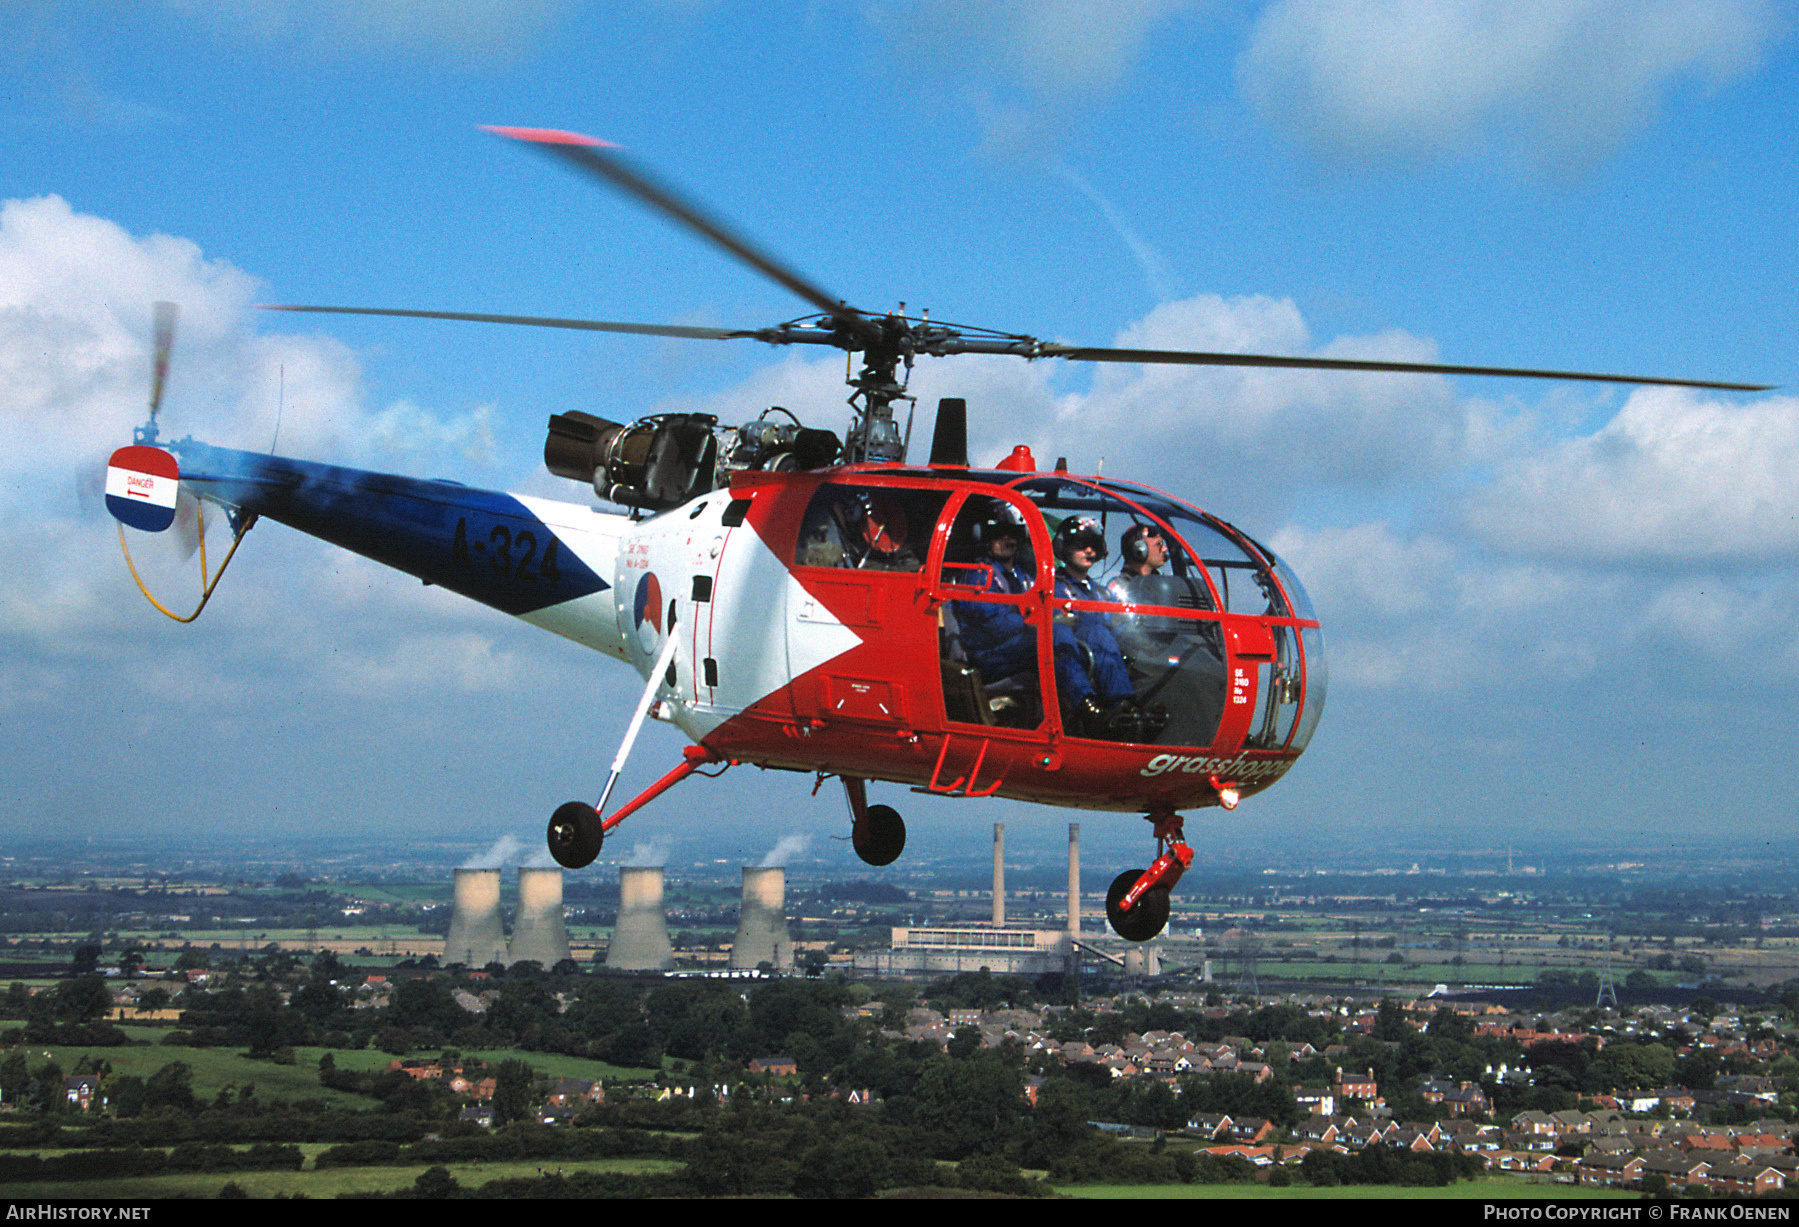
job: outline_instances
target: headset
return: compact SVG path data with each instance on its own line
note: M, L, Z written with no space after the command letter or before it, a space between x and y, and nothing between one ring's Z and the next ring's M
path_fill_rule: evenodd
M1163 533L1157 525L1138 523L1127 529L1122 538L1121 545L1126 563L1140 564L1148 561L1149 552L1147 542L1149 538L1163 539Z

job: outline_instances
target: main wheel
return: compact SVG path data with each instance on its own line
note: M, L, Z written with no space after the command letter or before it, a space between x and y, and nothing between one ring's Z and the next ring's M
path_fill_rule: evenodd
M546 834L549 851L558 864L570 869L585 868L597 858L603 845L604 831L601 818L592 806L580 801L571 801L558 807L550 819Z
M1134 942L1149 941L1164 930L1170 911L1170 893L1165 887L1156 887L1144 892L1127 914L1122 908L1122 901L1143 874L1142 870L1128 870L1118 875L1107 892L1106 910L1109 923L1121 937Z
M865 822L853 824L852 843L857 854L865 863L875 866L886 866L896 860L902 853L906 842L906 826L897 811L885 805L873 805L866 809Z

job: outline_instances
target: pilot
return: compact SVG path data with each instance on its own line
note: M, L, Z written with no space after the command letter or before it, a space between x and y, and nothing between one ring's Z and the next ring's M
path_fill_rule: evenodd
M909 544L910 520L902 500L890 491L878 489L861 489L843 496L816 499L809 512L796 554L796 563L807 566L894 571L918 571L923 562Z
M1054 631L1056 676L1061 700L1078 730L1086 735L1118 740L1141 740L1154 720L1139 709L1118 641L1105 614L1085 610L1059 616ZM1111 603L1114 596L1090 577L1091 568L1107 555L1103 529L1091 517L1069 516L1058 526L1053 540L1058 561L1055 592L1057 598Z
M1036 671L1036 635L1017 604L982 601L958 601L950 603L959 627L962 648L969 664L978 670L989 689L1004 680ZM1011 504L995 498L974 525L975 542L982 552L978 560L992 572L987 591L1019 595L1034 588L1035 576L1028 548L1028 531L1020 510Z
M906 510L899 498L885 490L866 490L856 492L843 510L846 533L850 546L839 565L864 569L895 571L918 571L923 563L909 546L910 526Z

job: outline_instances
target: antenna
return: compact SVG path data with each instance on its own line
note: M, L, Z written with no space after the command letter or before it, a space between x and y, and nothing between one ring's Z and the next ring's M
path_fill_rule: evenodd
M272 439L271 438L270 454L275 454L284 407L284 380L285 366L283 362L278 369L278 395L277 418Z

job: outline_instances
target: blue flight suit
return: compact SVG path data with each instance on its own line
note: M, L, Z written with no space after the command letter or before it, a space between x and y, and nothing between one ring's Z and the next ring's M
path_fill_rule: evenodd
M981 601L955 601L950 604L960 629L961 644L968 663L978 670L985 685L990 687L1002 680L1037 671L1035 629L1026 622L1019 605ZM980 560L993 571L988 592L1021 594L1034 588L1034 567L1029 569L990 557Z
M1106 615L1085 609L1072 614L1072 625L1064 615L1056 619L1053 635L1056 676L1062 704L1072 709L1091 696L1105 709L1135 695L1117 638ZM1062 568L1056 575L1055 595L1059 598L1085 601L1114 602L1112 595L1089 579L1078 578Z

